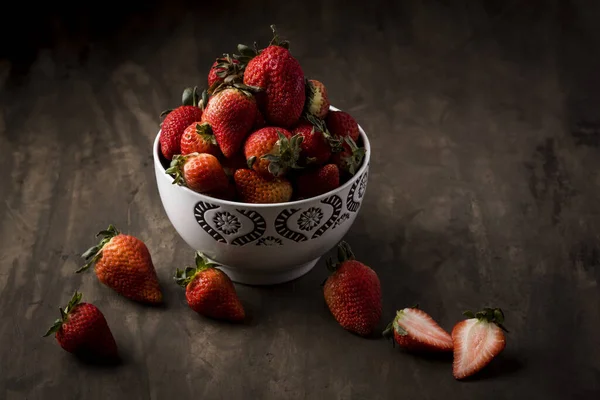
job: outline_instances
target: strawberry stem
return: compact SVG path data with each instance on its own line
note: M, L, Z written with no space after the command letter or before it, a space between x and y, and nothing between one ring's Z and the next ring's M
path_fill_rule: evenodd
M281 40L277 32L276 27L275 25L270 25L270 27L273 33L273 37L269 45L273 45L282 47L286 49L289 49L289 42L286 40Z
M59 308L60 312L61 318L57 319L53 324L43 336L46 337L54 333L58 332L66 321L70 312L74 309L79 305L82 297L82 294L75 291L71 299L65 308L66 309Z
M332 259L328 258L326 262L327 269L332 273L336 271L342 263L346 261L355 259L354 255L348 243L342 240L338 245L337 250L338 263L334 264Z
M184 269L176 269L174 277L175 282L179 285L185 288L194 278L198 273L204 270L220 265L208 259L204 254L200 252L196 252L195 259L195 267L188 266Z
M78 273L82 272L86 270L95 263L96 263L101 256L103 247L114 237L120 234L117 228L116 228L111 224L107 229L99 232L95 237L103 236L103 237L99 244L90 248L82 254L82 258L84 258L87 262L86 264L74 272Z

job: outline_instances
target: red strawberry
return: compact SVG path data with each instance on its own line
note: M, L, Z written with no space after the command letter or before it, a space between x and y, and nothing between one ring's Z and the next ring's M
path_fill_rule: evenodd
M346 175L352 176L359 170L365 155L365 148L356 146L358 145L348 136L344 138L343 149L341 152L333 153L331 161L338 166L340 170Z
M506 345L504 331L507 330L503 327L504 317L503 311L499 309L485 308L484 310L473 314L470 310L463 314L469 318L456 324L452 331L452 337L454 348L453 375L457 379L462 379L470 376L478 372L491 362L492 359L502 352Z
M342 241L338 246L338 253L339 263L335 266L330 259L327 264L332 273L325 283L324 288L324 298L331 312L338 323L345 329L363 336L367 336L371 334L380 320L382 309L382 302L380 281L376 273L369 267L355 259L349 245Z
M224 82L225 77L229 75L235 75L240 73L239 68L239 64L238 60L232 58L228 55L224 55L223 57L217 58L211 67L208 76L208 87L210 88Z
M248 203L275 203L286 202L290 200L292 196L292 185L286 178L267 178L263 176L255 171L246 169L239 169L235 172L234 177L237 193L241 201Z
M332 152L332 146L337 145L331 139L330 135L323 123L313 117L309 117L309 120L302 120L292 131L292 135L300 135L303 139L301 143L301 150L300 157L302 164L306 164L321 165L325 163L330 159Z
M181 155L185 155L193 153L206 153L218 156L220 152L213 134L208 124L204 124L200 122L195 122L186 128L181 138L181 147L180 151Z
M76 272L82 272L94 264L97 277L100 281L120 294L133 300L146 303L157 304L162 302L162 295L155 269L152 262L151 256L144 242L133 236L122 234L111 224L107 230L99 232L96 236L103 236L101 242L96 246L90 248L82 255L88 262Z
M357 122L351 115L345 112L341 111L332 111L327 114L325 121L328 129L331 134L338 137L342 138L346 136L351 137L353 141L357 142L359 138L360 134Z
M228 179L221 165L216 157L210 154L204 153L194 153L183 156L177 154L173 159L170 166L165 172L174 177L173 184L177 184L185 186L197 192L209 194L212 192L219 192L226 189L228 184Z
M389 324L383 336L392 336L397 344L410 350L434 351L452 351L453 345L451 336L443 329L425 312L415 307L411 308L405 308L397 312L393 322Z
M315 80L308 80L306 83L306 97L305 112L320 119L324 119L329 111L330 103L328 99L327 90L322 82Z
M238 297L233 284L229 277L219 269L215 268L217 265L208 260L203 254L198 252L195 259L196 267L187 267L183 270L177 269L175 276L175 281L180 285L186 289L186 297L189 307L200 314L208 317L236 322L243 321L245 317L245 311Z
M283 176L291 168L298 168L298 160L300 153L300 147L302 140L299 135L292 137L292 134L283 128L269 127L265 127L250 134L244 145L244 153L249 167L266 176Z
M90 357L94 360L110 361L114 361L119 359L118 351L116 343L105 318L101 311L95 306L89 303L81 303L82 294L76 291L64 310L60 308L61 318L56 320L53 325L46 333L44 337L49 336L54 333L58 343L66 351L79 355Z
M299 199L306 199L326 193L340 186L339 168L334 164L328 164L323 166L301 172L296 179L296 194Z
M164 111L160 116L166 115L161 125L161 131L159 141L162 155L170 161L174 155L180 153L180 147L181 137L185 129L194 122L202 119L202 110L198 107L199 97L196 88L186 88L183 95L183 105L173 110Z
M249 92L235 88L226 88L212 96L208 102L202 117L202 121L208 123L211 127L220 148L225 157L233 157L240 148L253 125L258 111L254 97Z
M275 31L275 27L271 26L275 35L270 45L249 61L245 68L243 79L244 84L262 89L261 98L262 96L261 106L268 122L272 125L284 127L290 127L298 121L303 111L306 96L305 91L305 77L299 62L292 56L287 48L287 42L280 42Z

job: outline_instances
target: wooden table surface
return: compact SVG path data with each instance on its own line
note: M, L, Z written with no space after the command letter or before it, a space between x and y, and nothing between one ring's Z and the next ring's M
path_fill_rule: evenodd
M0 74L0 250L0 399L418 399L577 399L599 398L600 386L600 71L600 3L589 1L488 1L353 2L333 0L320 2L232 1L228 5L176 2L126 6L89 6L26 14L3 14L6 21L24 22L16 33L3 24ZM508 330L506 351L475 380L457 383L451 376L451 358L409 356L381 338L363 339L343 331L331 317L323 301L320 284L327 274L323 259L312 272L294 282L274 287L236 287L252 317L247 325L237 326L203 319L187 308L182 291L171 281L173 270L192 263L193 253L169 223L157 194L150 149L157 131L160 111L178 103L183 86L204 84L211 61L240 42L269 41L269 24L276 22L308 76L326 82L333 104L352 113L370 136L373 148L369 186L362 210L346 238L358 256L379 273L384 295L382 330L398 308L418 303L449 330L465 310L491 305L504 308ZM76 275L81 252L95 242L95 233L111 223L147 242L167 300L164 308L147 308L126 300L100 284L93 274ZM122 353L124 364L115 368L87 366L59 348L54 339L41 337L76 288L104 312Z

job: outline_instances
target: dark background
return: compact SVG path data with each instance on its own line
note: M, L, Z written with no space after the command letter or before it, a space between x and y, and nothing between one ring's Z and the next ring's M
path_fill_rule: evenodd
M0 168L4 174L0 187L0 399L214 398L330 399L547 398L591 399L600 396L600 113L600 1L423 1L347 1L111 2L98 5L10 4L2 11L0 27ZM451 377L451 360L406 355L381 339L362 339L341 330L324 307L320 285L326 274L324 262L295 282L271 288L237 287L253 321L242 327L202 319L186 307L182 292L171 281L172 270L192 262L193 253L171 227L158 198L151 162L151 144L158 129L160 111L178 104L183 87L204 84L212 59L242 43L268 42L272 22L288 40L306 75L326 83L333 104L353 114L371 138L373 150L369 188L361 211L347 238L357 255L380 274L384 295L382 329L397 309L417 302L449 331L464 309L497 306L505 309L508 347L476 380L457 382ZM74 275L81 252L94 243L94 234L111 223L145 240L152 253L167 302L164 309L145 308L117 296L90 275ZM42 335L76 288L104 312L126 361L118 369L83 365Z

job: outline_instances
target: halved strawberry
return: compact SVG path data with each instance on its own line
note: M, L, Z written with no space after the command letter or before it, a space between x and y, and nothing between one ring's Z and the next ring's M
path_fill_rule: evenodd
M431 316L415 307L398 310L396 316L383 333L384 336L393 336L396 343L410 350L435 351L450 351L454 348L451 336L433 320Z
M470 376L478 372L491 362L492 359L502 352L506 345L504 333L507 330L503 327L504 315L501 309L497 308L486 308L483 310L474 314L470 310L463 313L469 318L458 323L454 327L452 331L452 336L454 347L453 376L457 379L462 379Z

